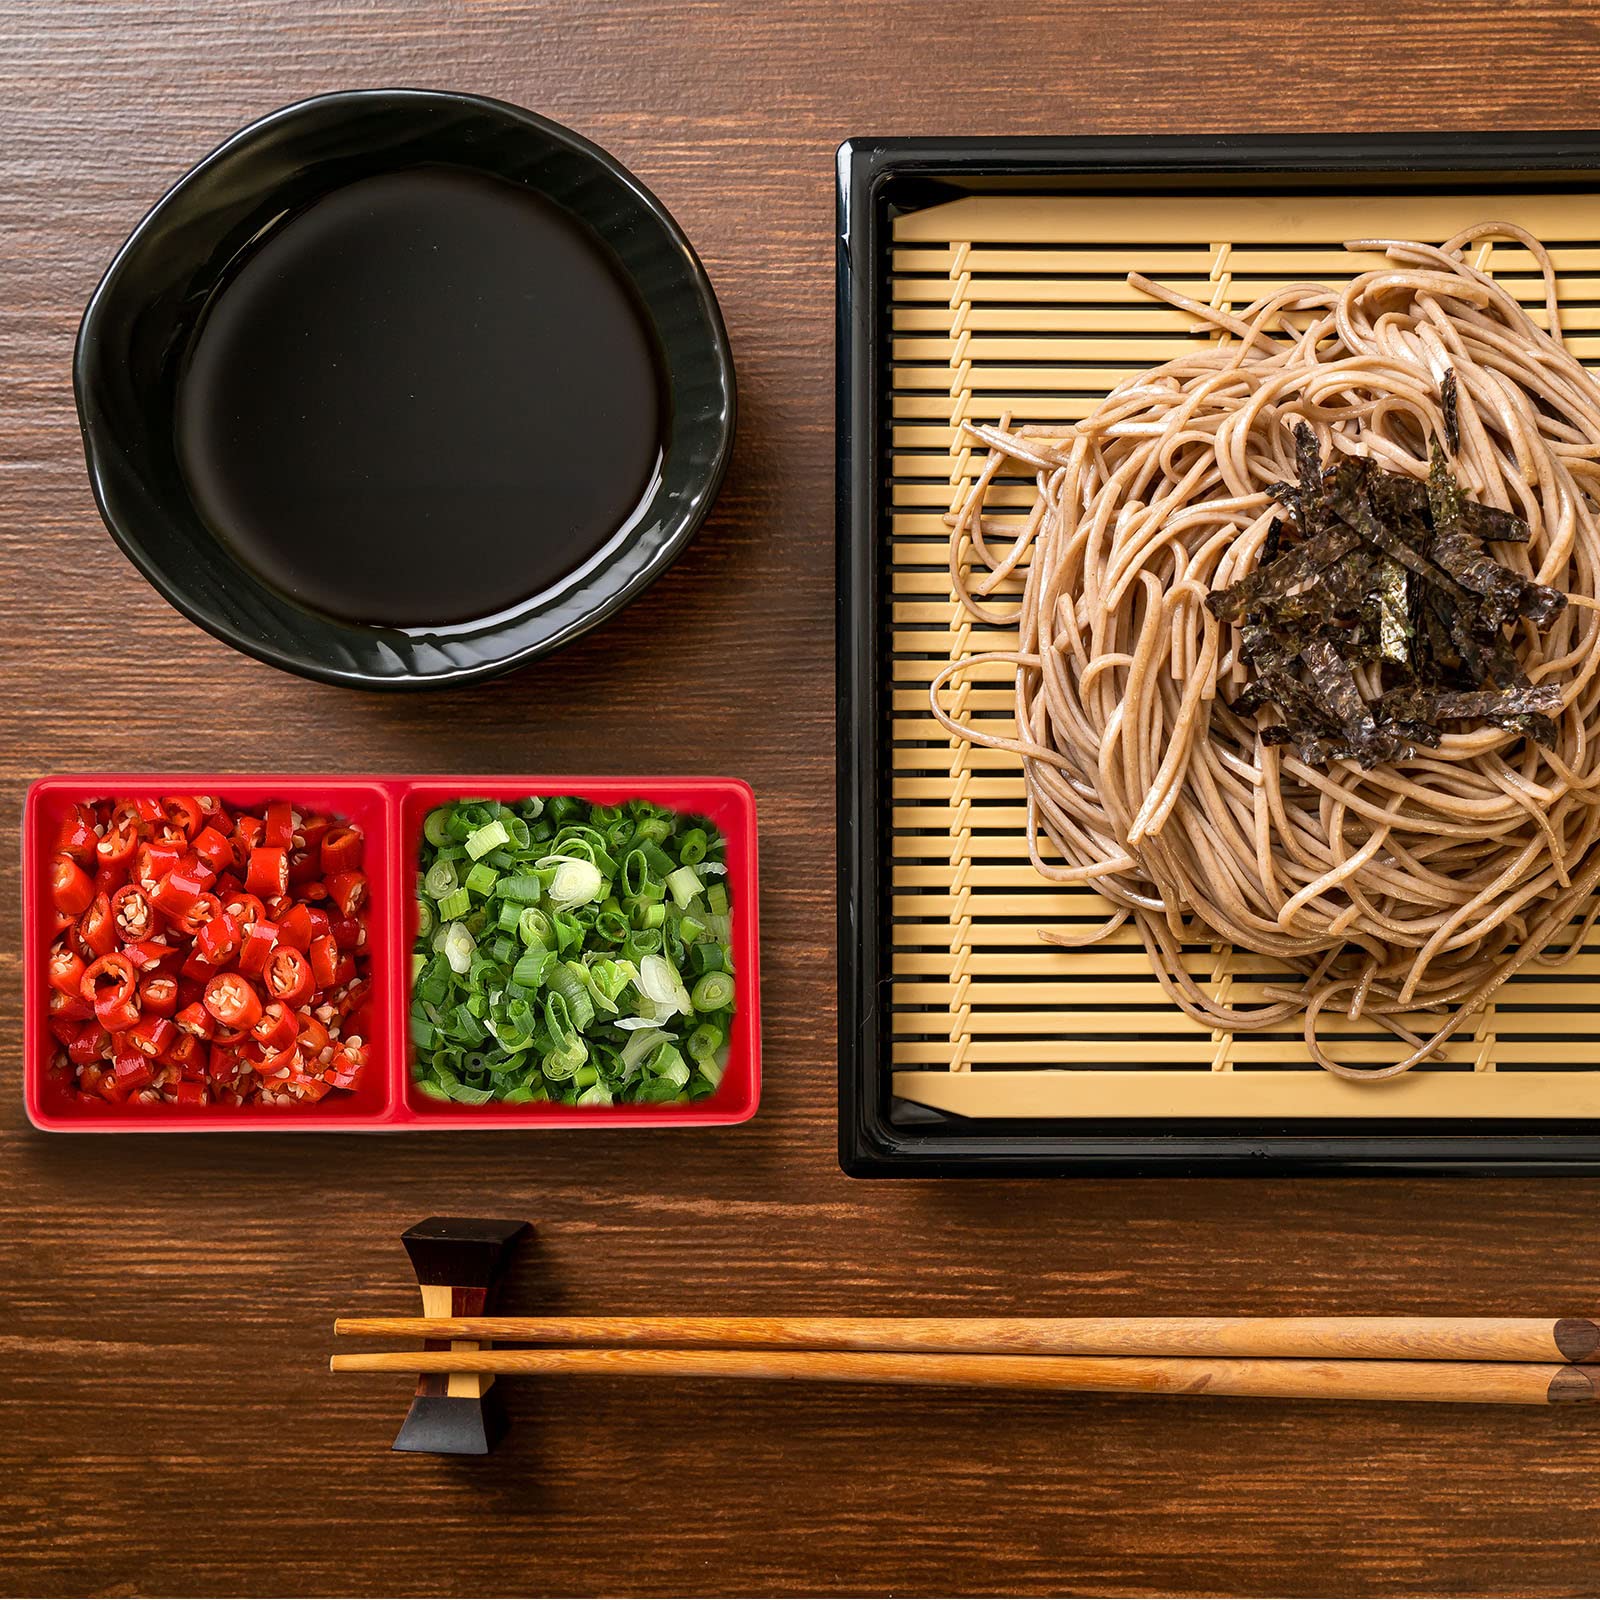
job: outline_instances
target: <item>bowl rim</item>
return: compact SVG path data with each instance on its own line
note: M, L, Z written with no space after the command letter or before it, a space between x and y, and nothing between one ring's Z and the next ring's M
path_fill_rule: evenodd
M574 641L630 604L678 559L714 507L730 464L737 423L737 384L730 343L715 291L697 252L666 206L628 167L594 142L559 123L507 101L463 91L390 87L332 91L300 99L260 116L229 135L173 182L146 212L114 254L87 301L74 341L72 373L75 404L94 504L113 540L151 586L187 619L246 656L302 677L339 686L396 692L452 688L511 672ZM227 161L239 149L316 107L405 104L448 105L499 115L587 159L633 195L686 265L697 306L711 335L710 351L724 403L716 427L716 448L693 502L650 558L602 602L533 643L490 660L451 665L437 672L386 674L335 665L243 632L228 619L192 602L147 553L142 540L110 506L102 479L101 458L113 442L97 436L104 424L88 400L90 348L101 339L105 304L133 255L192 181ZM357 632L359 626L301 607L325 626ZM641 289L639 298L653 325L656 311Z

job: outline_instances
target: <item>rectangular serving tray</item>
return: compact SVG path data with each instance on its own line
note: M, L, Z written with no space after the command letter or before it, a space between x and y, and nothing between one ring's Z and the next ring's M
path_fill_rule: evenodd
M733 778L538 776L392 776L132 774L98 773L41 778L27 792L23 825L24 1098L29 1119L42 1131L99 1133L240 1131L267 1132L478 1131L562 1127L678 1127L735 1124L754 1116L760 1093L760 1003L758 868L755 801L749 785ZM372 907L372 1054L361 1084L348 1095L330 1096L310 1108L174 1106L98 1110L77 1105L48 1069L56 1045L46 1026L44 962L50 945L48 860L62 812L74 800L182 793L216 794L238 806L283 799L336 814L363 829ZM436 805L462 798L509 800L532 796L574 795L603 805L639 798L710 819L726 836L737 1005L725 1074L714 1095L690 1105L563 1106L546 1103L461 1107L414 1094L411 1084L409 1034L410 955L417 917L414 883L424 817Z
M1516 992L1454 1049L1449 1064L1382 1085L1352 1085L1305 1066L1290 1042L1203 1035L1150 998L1138 940L1097 959L1062 950L1041 959L1031 931L1041 917L1082 913L1034 878L1014 850L1020 794L1011 758L954 746L923 711L929 664L989 647L981 628L952 646L952 596L938 576L938 519L974 471L956 443L962 418L1051 420L1079 415L1120 376L1161 359L1188 333L1179 314L1132 302L1119 281L1134 266L1228 305L1248 302L1253 281L1338 272L1340 240L1382 233L1424 238L1512 210L1555 244L1576 284L1568 343L1586 361L1600 360L1600 134L1491 134L1171 139L852 140L839 149L837 293L840 1162L851 1176L1424 1172L1600 1173L1600 1018L1592 996L1600 949L1592 945L1543 989ZM992 715L1007 675L972 676ZM1251 976L1219 951L1215 977ZM1506 270L1532 290L1531 276L1510 251Z

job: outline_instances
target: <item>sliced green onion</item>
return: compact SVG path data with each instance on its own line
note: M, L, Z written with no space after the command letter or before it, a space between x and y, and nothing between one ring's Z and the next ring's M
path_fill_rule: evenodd
M423 886L426 893L435 900L441 900L456 890L460 880L454 861L442 859L434 862L424 875Z
M573 855L545 856L536 864L541 868L553 865L555 869L549 884L549 900L557 909L569 909L589 903L600 897L604 879L599 867L592 861Z
M608 807L558 795L511 802L465 800L432 809L423 820L409 1026L418 1094L468 1105L555 1100L565 1104L668 1103L710 1095L722 1074L733 997L723 839L709 824L636 799ZM681 1040L673 1024L682 1015L689 1033Z
M454 922L445 930L444 953L453 972L464 975L470 969L476 946L472 936L460 922Z
M660 954L649 954L639 963L640 975L639 986L642 993L658 1007L666 1006L686 1014L691 1008L691 1000L675 967Z
M720 971L705 973L697 982L691 996L694 1010L701 1013L717 1011L731 1005L734 995L734 984L732 975Z
M723 1042L722 1030L710 1023L702 1023L693 1030L685 1041L684 1048L688 1055L698 1064L714 1057Z
M453 923L467 914L472 903L466 887L461 887L444 896L439 900L437 913L442 922Z
M692 866L683 866L670 873L665 881L675 903L681 908L687 908L704 889L704 884Z
M529 990L538 988L545 980L546 971L553 961L553 956L548 952L542 950L530 951L518 959L512 973L512 982Z
M621 1059L624 1069L630 1074L638 1070L646 1059L651 1056L660 1044L671 1041L671 1035L659 1029L649 1028L634 1033L621 1051Z
M510 836L502 821L496 819L470 833L464 841L468 855L476 862L493 850L510 842Z

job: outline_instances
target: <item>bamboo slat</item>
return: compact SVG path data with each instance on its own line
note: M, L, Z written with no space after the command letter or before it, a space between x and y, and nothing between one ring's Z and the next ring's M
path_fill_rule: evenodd
M1160 278L1193 297L1233 308L1294 280L1344 278L1381 258L1339 248L1345 237L1439 238L1485 217L1522 223L1552 247L1568 343L1581 358L1600 362L1600 253L1593 200L1574 192L1510 193L1466 189L1362 195L1304 193L1290 207L1271 194L1140 196L973 196L897 218L892 263L885 613L891 632L880 699L891 741L885 781L890 1027L888 1062L896 1095L970 1117L1571 1117L1600 1115L1599 939L1561 968L1531 965L1428 1066L1386 1085L1348 1084L1313 1066L1297 1029L1231 1036L1200 1028L1164 998L1136 932L1125 926L1101 943L1073 951L1041 943L1038 928L1089 931L1111 908L1087 887L1046 881L1031 866L1023 834L1026 797L1016 758L949 738L927 711L927 684L952 658L1015 645L1015 634L968 624L949 583L946 516L959 506L983 460L962 423L1067 424L1088 414L1114 383L1215 336L1127 287L1130 269ZM1268 959L1203 946L1184 952L1184 967L1217 997L1248 1005L1285 976ZM1012 668L992 662L957 676L946 697L951 712L1010 732ZM1472 254L1542 322L1544 283L1524 248L1490 242ZM1343 1060L1376 1065L1393 1058L1393 1041L1373 1026L1325 1018ZM996 485L985 511L1019 521L1034 497L1032 483L1018 476Z

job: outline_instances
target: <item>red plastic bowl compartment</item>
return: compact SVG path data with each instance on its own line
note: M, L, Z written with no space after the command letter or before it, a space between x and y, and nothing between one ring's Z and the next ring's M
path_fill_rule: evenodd
M33 1125L48 1131L99 1132L491 1130L539 1127L683 1126L739 1123L755 1114L760 1092L759 954L757 840L754 798L749 786L735 779L544 777L323 777L308 775L87 774L40 779L27 792L23 834L24 1098ZM67 1080L50 1069L56 1046L46 1024L45 964L52 939L48 866L62 816L73 802L179 792L218 793L226 804L250 808L277 799L338 816L363 830L372 905L372 1057L359 1088L308 1107L158 1106L97 1109L77 1103ZM737 1006L725 1075L712 1097L689 1105L573 1107L544 1103L458 1107L417 1095L412 1090L408 1023L411 951L416 929L415 881L424 816L436 805L460 799L516 800L528 796L574 795L604 805L638 798L710 819L727 839Z

